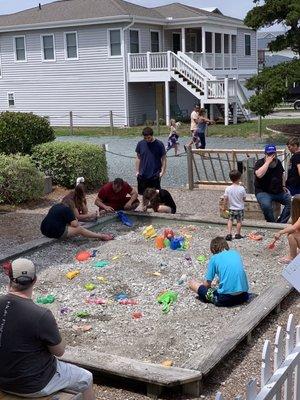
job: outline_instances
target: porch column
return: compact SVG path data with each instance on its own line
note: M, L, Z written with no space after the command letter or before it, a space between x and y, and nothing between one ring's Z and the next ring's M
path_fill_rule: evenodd
M215 63L216 58L215 55L216 57L215 48L215 32L212 32L212 49L213 61L212 65L213 63L213 67L214 71L215 69L216 61Z
M233 124L237 124L238 120L237 122L237 102L234 102L233 105Z
M227 76L224 80L224 90L225 94L224 110L224 124L227 125L229 124L229 103L228 82L228 78Z
M214 104L210 104L209 106L210 108L209 107L209 112L210 116L209 114L209 119L213 120L214 118Z
M206 49L205 32L205 28L203 27L201 28L202 34L202 55L203 53L202 60L202 65L205 69L207 67L206 60Z
M169 85L169 81L165 81L165 109L166 125L169 125L170 123L170 94Z
M181 28L181 50L184 54L186 51L186 41L185 28Z

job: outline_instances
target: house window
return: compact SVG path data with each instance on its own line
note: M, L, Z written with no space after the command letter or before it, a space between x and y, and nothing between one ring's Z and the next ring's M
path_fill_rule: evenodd
M205 45L206 53L212 53L212 32L205 32Z
M13 107L15 104L14 92L13 94L12 92L7 94L8 100L8 105L9 107Z
M215 33L215 53L221 53L222 51L222 34L218 33Z
M251 54L251 36L247 34L245 34L245 54L246 56L250 56Z
M130 52L133 53L139 53L139 31L137 30L130 30Z
M228 34L224 34L224 53L227 54L229 53L229 36Z
M155 31L151 31L151 52L159 52L160 50L159 36L159 32Z
M232 35L231 38L231 52L232 54L236 54L236 42L237 38L236 35Z
M43 35L42 38L42 46L43 56L43 60L48 61L55 60L54 40L54 35Z
M25 36L19 36L21 37L16 37L14 38L15 56L15 60L18 61L26 61L26 51Z
M109 30L109 40L110 44L109 46L110 52L110 56L120 56L121 54L121 33L120 29L111 29L113 30Z
M69 59L78 59L78 50L77 37L77 33L75 32L67 32L69 33L65 33L65 38L66 54L66 58Z

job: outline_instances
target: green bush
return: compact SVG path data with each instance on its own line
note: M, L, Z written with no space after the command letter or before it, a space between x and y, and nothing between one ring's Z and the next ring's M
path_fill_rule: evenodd
M101 147L93 144L66 142L53 142L36 146L33 150L32 158L39 169L47 175L52 177L53 183L61 185L70 188L74 187L77 177L84 176L86 187L90 189L97 187L108 180L107 173L107 166L105 152Z
M0 153L0 203L13 204L18 204L30 200L35 200L42 196L44 187L44 176L35 166L29 156L12 155L8 156Z
M14 154L18 153L23 154L31 154L32 148L36 145L54 140L55 136L54 131L51 127L47 119L30 113L10 112L0 113L0 153L10 154Z

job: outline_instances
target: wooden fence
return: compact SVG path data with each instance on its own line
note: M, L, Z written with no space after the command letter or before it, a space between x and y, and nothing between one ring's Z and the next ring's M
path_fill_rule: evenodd
M272 357L271 341L266 340L262 351L261 374L261 382L259 392L257 386L257 381L253 379L249 381L246 387L246 397L240 396L235 397L235 400L241 400L245 398L248 400L300 400L300 325L296 326L294 317L291 313L288 319L286 333L285 335L280 325L277 329L274 346L273 355ZM225 400L220 391L216 396L215 400Z
M241 149L195 149L187 148L187 159L188 181L188 186L191 191L200 184L223 185L231 183L229 179L229 171L233 169L239 169L243 162L243 160L252 159L256 160L264 157L264 151L259 149L255 150ZM287 170L288 155L285 150L277 150L278 158L282 161L285 171Z

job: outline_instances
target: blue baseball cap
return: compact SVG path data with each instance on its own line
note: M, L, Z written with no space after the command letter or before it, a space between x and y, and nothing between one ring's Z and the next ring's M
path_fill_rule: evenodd
M276 153L277 149L276 151L276 146L273 144L269 144L265 146L265 151L264 149L265 154L271 154Z

